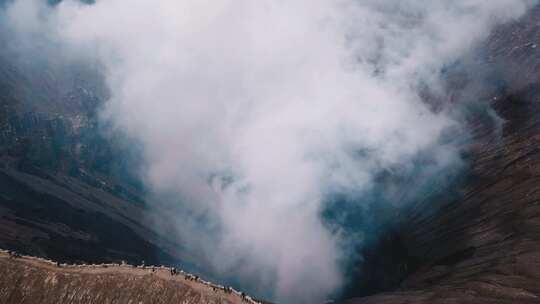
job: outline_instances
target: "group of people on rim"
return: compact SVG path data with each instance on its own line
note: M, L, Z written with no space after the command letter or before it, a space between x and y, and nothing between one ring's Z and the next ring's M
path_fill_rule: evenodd
M11 251L8 251L8 254L10 258L20 258L23 256L19 253L14 251L9 250Z

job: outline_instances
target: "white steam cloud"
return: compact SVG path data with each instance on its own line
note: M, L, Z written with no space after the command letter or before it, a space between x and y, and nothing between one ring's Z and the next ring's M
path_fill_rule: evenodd
M445 168L459 162L457 149L441 142L444 133L460 124L445 107L434 110L422 101L420 89L427 87L442 95L441 70L468 52L498 24L518 17L537 1L517 0L262 0L258 1L238 0L101 0L90 6L74 1L65 1L53 9L38 4L38 0L17 0L10 6L7 16L21 32L46 32L84 56L96 56L107 69L107 79L112 95L104 110L104 117L143 145L146 164L145 178L155 193L175 194L192 216L203 216L209 229L193 229L193 218L177 217L178 227L187 247L198 248L217 271L235 276L241 282L272 291L275 299L289 303L311 302L323 299L339 289L345 279L340 264L346 258L344 249L350 239L340 228L326 225L321 217L326 198L334 193L354 193L360 198L372 189L376 174L384 170L408 170L418 155L429 151L437 168Z

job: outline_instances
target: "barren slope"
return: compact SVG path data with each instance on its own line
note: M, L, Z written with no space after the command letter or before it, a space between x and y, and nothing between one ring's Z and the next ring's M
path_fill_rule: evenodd
M420 266L401 285L398 291L346 301L351 304L448 303L540 303L540 72L540 53L537 43L540 47L540 9L536 8L523 20L500 29L493 34L487 46L487 59L481 65L492 74L496 87L491 98L495 110L504 121L500 132L478 122L473 122L475 140L470 150L471 162L470 173L462 190L461 197L457 200L441 197L437 203L443 206L436 212L426 212L434 202L421 202L399 215L399 219L403 224L399 234L407 255L420 262Z
M63 265L59 267L54 263L44 260L29 257L11 258L3 250L0 254L0 303L11 304L22 303L31 304L46 304L71 303L75 304L92 303L100 304L115 303L188 303L206 304L223 303L231 304L236 303L257 303L248 298L242 299L241 295L234 291L227 293L219 286L198 280L187 280L184 274L171 275L169 268L136 267L125 265L71 266Z

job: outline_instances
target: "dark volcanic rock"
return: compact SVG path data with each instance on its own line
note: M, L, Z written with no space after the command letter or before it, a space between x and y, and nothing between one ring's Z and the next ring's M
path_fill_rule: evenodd
M487 59L479 64L492 73L498 84L497 90L491 91L493 108L504 121L501 132L495 132L482 123L473 121L474 143L470 148L471 167L459 200L439 198L437 212L429 212L432 202L420 202L400 214L399 221L403 224L397 236L401 241L405 253L419 262L408 277L401 283L397 291L345 301L352 304L446 303L540 303L540 70L540 26L540 9L537 8L520 21L501 28L494 32L487 45Z
M153 229L152 219L147 216L147 204L143 187L136 177L137 152L118 136L106 132L96 116L100 105L107 96L107 91L98 67L89 64L67 60L52 47L41 41L39 54L17 47L17 42L4 28L0 28L0 41L4 47L0 48L0 232L0 248L12 249L28 254L73 262L94 262L126 260L134 264L143 261L177 263L179 245L161 237Z

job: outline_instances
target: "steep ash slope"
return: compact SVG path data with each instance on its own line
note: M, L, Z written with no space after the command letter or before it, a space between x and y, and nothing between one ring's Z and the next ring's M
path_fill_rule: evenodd
M144 200L144 190L133 176L135 162L128 156L136 154L130 146L124 144L116 137L107 135L99 122L97 113L100 105L108 94L96 68L86 64L69 62L53 51L50 45L44 44L39 54L27 53L16 46L12 37L2 29L0 33L0 42L5 42L5 48L0 49L0 232L0 247L38 256L45 256L57 260L94 262L127 260L133 263L139 263L143 260L154 263L162 262L175 263L179 245L170 243L156 234L146 216L147 206Z
M435 202L421 202L398 215L401 227L398 236L410 261L421 261L401 285L399 291L346 301L352 304L379 303L540 303L540 150L540 74L538 69L540 65L540 35L540 9L537 8L520 21L497 30L488 41L486 59L479 64L480 68L488 72L496 90L483 89L482 95L490 96L495 110L502 119L502 129L486 125L479 120L471 122L474 132L474 143L470 148L471 168L459 200L439 199L438 205L442 207L435 212L427 212Z

